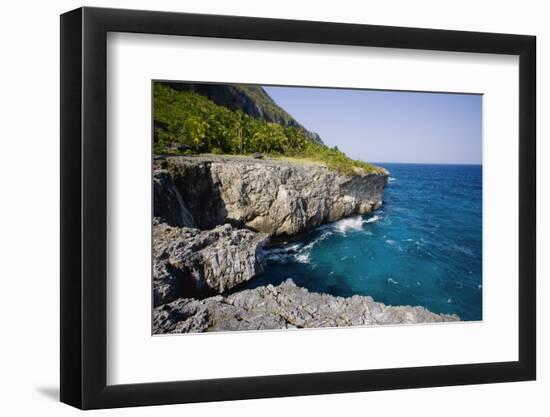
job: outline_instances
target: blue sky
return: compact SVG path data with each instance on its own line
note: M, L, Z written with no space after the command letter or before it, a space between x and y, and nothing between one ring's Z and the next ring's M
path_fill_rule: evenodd
M482 164L482 95L359 90L289 87L264 87L274 100L309 130L317 132L328 146L336 145L349 156L371 162L448 163L471 164Z

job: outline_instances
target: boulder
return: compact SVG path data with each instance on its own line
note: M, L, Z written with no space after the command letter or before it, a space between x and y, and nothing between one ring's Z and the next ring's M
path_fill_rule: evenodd
M201 230L193 228L169 226L155 218L153 228L153 291L154 305L160 305L183 296L201 298L215 294L221 294L250 279L261 271L263 266L262 248L268 235L244 229L236 229L228 224L217 227L211 230Z

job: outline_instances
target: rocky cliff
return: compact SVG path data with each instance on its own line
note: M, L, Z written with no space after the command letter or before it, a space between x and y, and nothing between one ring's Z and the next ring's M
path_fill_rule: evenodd
M167 303L183 296L201 298L215 294L222 294L239 284L249 280L263 270L263 259L260 252L267 239L267 235L242 229L236 229L228 224L209 230L202 230L186 227L180 228L161 223L155 218L153 225L153 297L155 306Z
M296 235L321 224L338 220L351 215L366 213L379 207L388 176L387 172L370 173L358 172L352 176L344 175L318 164L297 163L275 159L256 159L245 157L208 155L187 157L159 157L154 160L153 287L154 308L153 317L153 333L166 333L350 326L361 325L438 322L459 320L458 316L432 313L422 307L387 306L366 296L340 297L310 292L289 280L277 286L270 285L238 292L238 285L254 278L264 267L264 245L274 237Z
M459 320L458 316L432 313L422 307L398 306L388 306L374 301L368 296L355 296L347 298L337 297L325 294L311 293L305 289L296 286L291 279L277 286L270 285L242 291L226 296L217 296L201 300L181 299L154 309L153 316L154 333L180 333L221 331L332 327L416 323L433 323Z
M204 229L227 223L275 236L293 236L324 223L335 221L354 214L364 214L381 206L383 191L388 179L387 173L358 173L352 176L347 176L318 164L295 163L276 159L259 160L248 157L226 156L193 156L189 157L170 157L156 160L154 176L155 215L174 226L196 226Z

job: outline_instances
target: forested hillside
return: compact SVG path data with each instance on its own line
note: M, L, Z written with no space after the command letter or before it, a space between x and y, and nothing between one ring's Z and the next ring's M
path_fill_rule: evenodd
M302 130L306 138L318 143L323 144L319 135L306 129L285 110L274 101L262 86L246 84L226 84L204 83L169 82L165 84L177 91L190 91L195 92L209 99L218 105L226 107L232 110L239 110L252 117L279 124L288 127L295 127Z
M263 118L253 117L242 111L215 104L212 100L194 91L182 89L178 90L164 83L156 82L154 86L154 150L156 154L175 154L190 155L203 153L226 154L249 154L257 152L274 157L304 159L325 164L329 168L348 174L360 172L375 172L379 169L365 162L350 159L336 148L330 148L312 139L301 125L287 125L268 121Z

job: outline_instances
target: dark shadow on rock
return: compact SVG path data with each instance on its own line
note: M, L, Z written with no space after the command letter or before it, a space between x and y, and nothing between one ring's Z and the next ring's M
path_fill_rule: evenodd
M211 173L211 162L202 160L198 158L196 161L188 157L187 160L183 159L173 159L169 161L168 171L170 172L173 181L185 205L192 215L197 227L201 229L210 229L222 224L228 222L226 208L220 192L219 184L214 183Z

